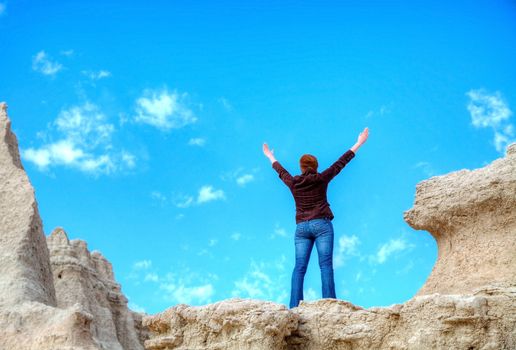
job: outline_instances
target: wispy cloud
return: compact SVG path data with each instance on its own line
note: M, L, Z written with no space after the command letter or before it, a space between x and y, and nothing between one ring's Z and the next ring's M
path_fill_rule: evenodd
M142 307L133 302L129 302L128 305L128 307L129 309L139 313L144 313L146 312L145 308Z
M75 53L73 49L67 49L69 50L64 50L60 51L60 54L64 56L70 57L74 55L74 53Z
M354 235L351 236L343 235L339 239L335 254L334 263L336 268L343 266L346 260L353 256L359 256L358 248L360 241L358 237Z
M55 140L50 139L44 144L38 148L31 147L22 151L22 158L33 163L39 169L44 171L53 166L67 166L90 174L111 173L123 169L132 169L135 165L135 156L125 150L115 151L111 142L114 126L107 121L107 117L102 113L96 105L89 103L62 110L50 127L47 134L51 135L55 133L59 135Z
M188 145L194 146L198 146L201 147L205 145L206 141L204 138L192 138L188 141Z
M275 239L277 237L283 237L283 238L288 236L287 231L282 227L278 224L276 224L273 230L273 232L270 236L271 239Z
M236 179L237 184L242 187L243 187L248 183L253 181L254 179L254 175L250 174L243 174Z
M138 261L133 264L133 268L136 270L145 270L149 269L152 265L152 261L150 260L145 260L147 259L139 261Z
M99 71L82 71L82 74L89 78L90 80L95 81L110 77L111 77L111 72L110 72L106 70L101 70Z
M259 168L255 168L250 171L246 170L242 167L240 167L235 170L230 171L226 172L221 175L221 179L224 181L234 181L239 187L244 187L251 182L255 180L254 174L259 171Z
M233 240L237 241L241 239L241 233L237 232L235 232L230 236Z
M188 304L195 305L210 303L215 292L215 288L212 282L217 281L220 277L212 273L200 274L187 268L174 268L173 272L159 273L158 269L154 268L151 260L147 259L134 262L130 273L127 278L135 285L148 284L154 284L159 290L159 297L167 302Z
M370 110L366 113L365 118L368 119L373 118L371 117L383 116L389 113L390 112L390 108L388 106L384 105L383 105L378 108L379 109L374 110Z
M223 97L222 97L218 99L219 103L223 106L225 110L229 112L233 110L233 107L229 101L229 100Z
M42 50L36 54L33 58L32 63L32 68L33 70L48 76L53 76L62 69L62 65L56 61L52 61L50 57L46 53L46 52Z
M191 109L187 107L186 100L188 96L186 93L170 92L166 89L158 90L148 90L144 91L143 95L136 100L136 115L133 119L137 122L147 124L155 127L163 131L167 131L173 129L181 128L189 124L196 122L197 118Z
M308 301L312 300L316 300L319 299L319 295L318 294L313 288L308 288L304 294L304 300Z
M514 125L509 122L512 112L507 104L504 100L500 92L489 93L482 88L477 90L471 90L466 94L469 98L467 108L470 113L473 126L477 128L492 128L494 135L493 144L498 152L503 152L507 145L515 141Z
M166 203L167 199L167 197L162 193L158 191L152 191L150 195L153 200L159 203L161 204L159 205L163 205Z
M282 256L277 261L269 262L259 262L251 261L250 266L248 270L243 277L234 282L234 288L231 293L233 297L248 298L267 300L272 300L279 303L286 303L288 296L289 281L288 279L289 275L285 269L286 257Z
M386 262L392 255L415 247L411 244L410 244L402 238L397 239L392 239L380 246L375 256L373 256L371 260L376 263L382 264Z
M424 161L420 161L414 165L414 168L419 169L425 174L423 175L430 177L435 175L436 173L432 165L428 162Z
M163 296L165 300L175 303L180 303L192 305L200 305L210 303L216 291L211 281L217 279L217 276L209 274L205 277L201 277L197 274L187 271L181 274L173 273L169 273L162 279L159 288L163 293Z

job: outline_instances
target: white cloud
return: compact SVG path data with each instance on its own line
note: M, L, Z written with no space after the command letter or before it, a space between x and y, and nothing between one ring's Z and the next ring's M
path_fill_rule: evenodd
M136 122L148 124L165 131L176 128L180 128L195 122L197 119L193 112L187 107L185 102L187 95L186 93L180 94L176 92L169 92L165 89L160 91L152 90L145 90L143 94L136 102L136 115L134 118Z
M380 247L376 255L372 261L382 264L386 262L391 255L401 252L408 249L412 248L414 246L407 242L402 238L397 239L392 239L387 242Z
M206 203L212 201L218 200L225 199L225 195L223 191L224 190L215 190L212 186L208 185L205 185L200 188L197 199L197 203L199 204Z
M145 308L144 308L140 306L135 303L131 302L128 303L128 308L133 311L140 313L146 313Z
M167 200L167 198L165 195L158 191L152 191L150 195L152 199L158 202L163 205Z
M230 237L232 237L230 238L236 241L240 240L241 237L241 233L237 232L233 233Z
M334 264L335 268L344 266L345 260L352 256L357 256L359 255L357 247L361 243L358 237L354 235L351 236L343 235L339 239L337 248L335 253Z
M194 199L192 196L184 195L180 195L176 197L175 201L175 205L180 208L187 208L194 204Z
M205 145L206 141L204 138L191 138L188 143L188 145L195 146L199 146L201 147Z
M287 237L287 231L282 227L278 224L276 224L274 228L273 232L270 237L272 239L276 238L277 237Z
M152 272L145 274L144 281L146 282L150 281L153 282L157 282L159 281L159 277L156 273Z
M223 97L222 97L217 100L221 103L224 108L225 109L230 112L231 111L233 110L233 107L229 101L229 100Z
M45 170L53 166L68 166L87 173L96 174L102 173L107 174L123 169L130 169L136 167L135 156L127 151L114 151L111 140L115 129L113 125L107 122L107 118L96 105L89 103L83 105L70 107L61 111L56 119L50 126L45 138L46 143L38 148L31 147L22 151L22 157L26 160L32 162L41 170ZM55 131L60 134L54 142L51 136Z
M289 286L289 275L285 272L284 263L287 257L283 256L277 261L269 263L262 262L258 263L251 261L250 268L242 278L234 282L234 288L231 293L233 297L261 299L264 300L271 300L280 303L286 303L289 294L288 290Z
M208 243L208 244L210 247L215 246L218 242L218 240L216 239L210 239Z
M312 288L308 288L308 290L307 291L303 293L304 299L305 300L307 301L320 299L317 292Z
M107 78L111 76L111 72L110 72L106 70L101 70L99 71L82 71L82 74L94 81L104 79L102 78Z
M219 279L217 275L209 274L202 279L198 274L188 271L184 271L180 276L175 273L170 273L160 280L165 281L161 283L159 288L164 292L163 296L167 301L192 305L210 304L215 293L215 289L211 281Z
M251 174L245 174L241 176L239 176L236 180L236 181L238 185L243 187L244 186L248 183L254 180L254 176Z
M436 173L432 165L428 162L424 161L421 161L414 165L414 168L418 169L422 169L421 170L425 175L426 176L430 177L435 175Z
M173 284L163 285L163 287L173 298L177 303L190 304L194 303L197 304L203 304L210 303L215 290L212 283L205 284L196 286L188 286L180 284L178 285Z
M133 268L136 270L144 270L149 269L152 265L152 261L150 260L140 260L142 261L138 261L133 264Z
M47 75L53 76L62 69L62 65L56 61L52 61L49 57L44 51L39 51L33 58L32 62L32 66L33 70L41 73Z
M469 98L467 108L470 113L473 126L477 128L491 128L494 133L494 138L493 143L497 151L503 152L507 145L515 141L514 132L514 127L509 121L512 113L505 101L504 101L500 92L490 93L482 89L471 90L466 94Z
M61 55L69 57L74 55L74 50L72 49L68 49L70 50L64 50L60 51L60 53Z

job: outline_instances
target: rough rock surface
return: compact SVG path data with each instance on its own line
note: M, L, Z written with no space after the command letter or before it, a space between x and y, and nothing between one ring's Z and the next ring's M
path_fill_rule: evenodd
M111 263L98 252L90 253L84 240L69 240L65 231L61 228L56 228L47 239L48 247L50 251L50 260L54 280L58 307L63 308L71 307L77 303L83 306L86 311L93 316L91 331L93 336L103 348L117 350L139 350L144 348L141 344L140 335L135 326L138 320L141 322L141 317L127 308L127 298L121 293L121 286L115 281Z
M498 283L516 283L516 143L508 147L506 157L496 160L483 168L471 171L463 170L445 175L435 177L417 184L415 205L405 213L405 219L413 228L430 232L436 240L438 247L438 258L431 274L425 284L417 294L421 295L435 293L466 294L487 284Z
M80 241L69 241L63 231L56 231L49 239L52 254L49 254L33 189L21 164L16 136L11 132L6 103L0 103L0 350L87 350L106 349L125 350L142 349L144 333L141 326L142 316L127 309L127 301L114 279L110 263L98 253L89 253L85 243ZM53 276L58 276L55 282Z
M413 228L428 230L436 240L439 249L437 262L428 280L415 297L405 303L388 307L364 309L345 301L330 299L301 303L299 307L287 311L272 303L254 301L253 312L267 315L267 325L278 331L263 334L263 325L248 316L249 311L242 300L231 300L201 307L175 306L162 313L144 318L144 324L148 325L153 335L145 344L147 350L184 349L290 349L294 350L347 349L398 349L402 350L447 349L481 350L516 349L516 143L508 148L506 156L483 168L472 171L465 170L432 178L417 185L415 207L405 213L405 219ZM253 341L257 334L264 339L262 343ZM262 344L275 344L267 347Z
M254 349L258 350L283 349L287 344L285 339L297 328L298 317L289 311L285 306L269 302L252 300L232 299L201 307L193 307L182 304L168 310L154 317L145 319L144 325L159 336L145 342L145 347L150 350L169 349L214 349L227 350Z
M6 103L0 103L0 225L1 229L0 242L0 267L1 271L0 286L0 305L11 305L27 301L35 301L50 305L56 305L55 294L49 264L49 255L33 189L21 163L18 148L17 138L11 130L11 123L7 116L7 107Z

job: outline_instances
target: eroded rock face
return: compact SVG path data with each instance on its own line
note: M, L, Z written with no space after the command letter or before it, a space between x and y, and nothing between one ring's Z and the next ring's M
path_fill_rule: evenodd
M321 349L331 350L344 349L362 350L371 349L390 349L409 350L432 349L514 349L516 345L516 287L503 286L477 290L472 295L442 295L438 294L418 296L402 304L384 308L361 309L344 301L325 299L308 303L302 302L299 307L291 310L299 316L300 326L288 340L289 345L288 349L296 350Z
M151 350L182 349L203 349L238 350L253 349L258 350L285 349L287 344L285 339L297 328L298 316L292 313L283 305L268 302L253 300L232 299L201 307L193 307L185 305L179 305L153 317L145 319L144 324L157 336L145 342L146 349Z
M0 106L0 350L81 350L116 349L125 350L142 349L144 333L141 326L142 315L131 312L127 307L127 300L120 291L120 286L114 280L111 264L99 253L89 253L85 242L68 240L64 231L58 230L49 238L51 255L44 236L33 189L21 164L16 137L11 131L4 102Z
M421 295L434 293L453 294L465 294L488 284L497 283L516 283L516 143L508 147L506 156L495 161L483 168L471 171L463 170L442 176L437 176L417 184L415 206L405 213L405 219L413 228L430 232L436 240L438 247L438 258L431 274L425 284L417 294Z
M127 308L127 298L122 294L120 285L115 281L111 263L98 252L89 253L86 242L79 240L69 240L65 231L61 228L56 228L47 239L50 255L50 259L55 285L57 305L62 308L72 307L76 303L82 305L87 312L92 315L91 331L93 336L103 348L117 350L143 350L135 324L140 317Z
M285 343L275 337L273 349L310 350L340 350L391 349L403 350L448 349L516 349L516 143L508 148L506 156L481 169L470 171L464 170L424 181L418 185L414 208L405 213L405 219L414 229L427 230L435 237L439 249L437 262L428 280L416 297L403 304L382 308L363 309L345 301L330 299L301 303L299 307L281 311L276 304L255 301L256 312L267 313L272 327L285 331L274 333L277 338L285 337ZM260 334L264 330L249 320L244 311L228 314L212 312L218 308L219 303L200 307L176 306L160 314L144 318L144 323L149 325L153 336L146 343L146 350L185 349L191 348L209 350L222 349L222 343L233 349L262 349L261 345L242 341L255 333L268 340L272 336ZM291 319L296 328L279 326L279 320ZM224 301L224 307L237 310L239 301ZM235 331L243 329L244 336L234 337ZM212 323L225 326L206 326ZM189 339L196 339L195 343L189 343Z
M36 301L48 305L56 305L54 286L53 286L49 262L49 255L33 189L20 161L17 139L11 130L11 123L7 116L7 107L6 103L0 103L0 245L0 306L17 304L28 301Z

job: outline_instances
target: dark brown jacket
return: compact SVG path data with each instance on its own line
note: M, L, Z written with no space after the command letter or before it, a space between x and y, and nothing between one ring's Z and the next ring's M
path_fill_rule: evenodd
M293 177L278 161L274 162L272 166L278 173L280 178L289 188L294 196L296 207L296 223L319 218L326 218L333 219L334 216L327 200L327 188L328 184L346 165L355 155L352 150L348 150L333 164L328 168L322 172L318 173L310 167L302 174Z

